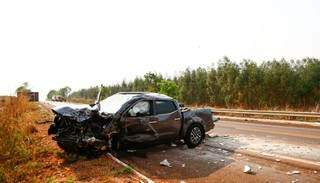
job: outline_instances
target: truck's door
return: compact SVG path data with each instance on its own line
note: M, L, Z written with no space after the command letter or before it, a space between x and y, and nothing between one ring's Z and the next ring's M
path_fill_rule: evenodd
M125 118L125 140L129 142L137 143L141 143L145 142L158 140L159 136L159 135L156 130L157 129L154 129L152 124L155 120L153 106L153 101L151 100L142 100L133 105L128 111Z
M154 114L155 119L152 123L152 124L159 134L160 138L166 140L173 140L178 137L181 126L181 122L180 115L178 108L175 103L171 100L155 100L154 103L154 110L155 116Z

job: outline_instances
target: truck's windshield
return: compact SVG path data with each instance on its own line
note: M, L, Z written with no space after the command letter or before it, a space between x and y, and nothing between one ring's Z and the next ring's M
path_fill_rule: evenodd
M137 95L138 94L115 94L105 99L100 102L101 112L108 113L116 113L121 107L121 106L133 97Z

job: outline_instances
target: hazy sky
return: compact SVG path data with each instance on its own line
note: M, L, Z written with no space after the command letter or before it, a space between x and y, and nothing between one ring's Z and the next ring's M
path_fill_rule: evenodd
M320 57L320 0L302 0L298 1L290 0L258 0L188 1L163 0L155 1L150 0L142 1L137 0L95 1L73 1L61 0L47 1L43 0L35 1L11 1L0 1L0 95L14 94L14 89L23 82L28 81L33 90L40 91L42 99L50 89L59 88L68 85L74 90L84 87L94 86L101 83L110 84L133 79L136 75L140 76L149 71L156 71L168 76L177 74L187 67L209 66L215 63L225 55L236 61L246 58L261 60L277 58L287 58Z

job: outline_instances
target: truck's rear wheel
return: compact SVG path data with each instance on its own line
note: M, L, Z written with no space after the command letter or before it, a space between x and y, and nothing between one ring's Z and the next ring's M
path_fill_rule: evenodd
M189 148L193 148L199 145L202 141L204 137L204 131L202 126L198 124L194 124L190 126L185 135L185 137L184 139L186 143Z

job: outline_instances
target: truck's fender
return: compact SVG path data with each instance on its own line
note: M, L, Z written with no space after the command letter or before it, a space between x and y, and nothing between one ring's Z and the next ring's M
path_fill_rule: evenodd
M183 122L184 123L183 126L181 133L181 137L182 139L185 135L190 126L194 124L198 124L202 126L203 130L205 130L204 127L203 120L200 118L196 116L192 117L190 119Z

